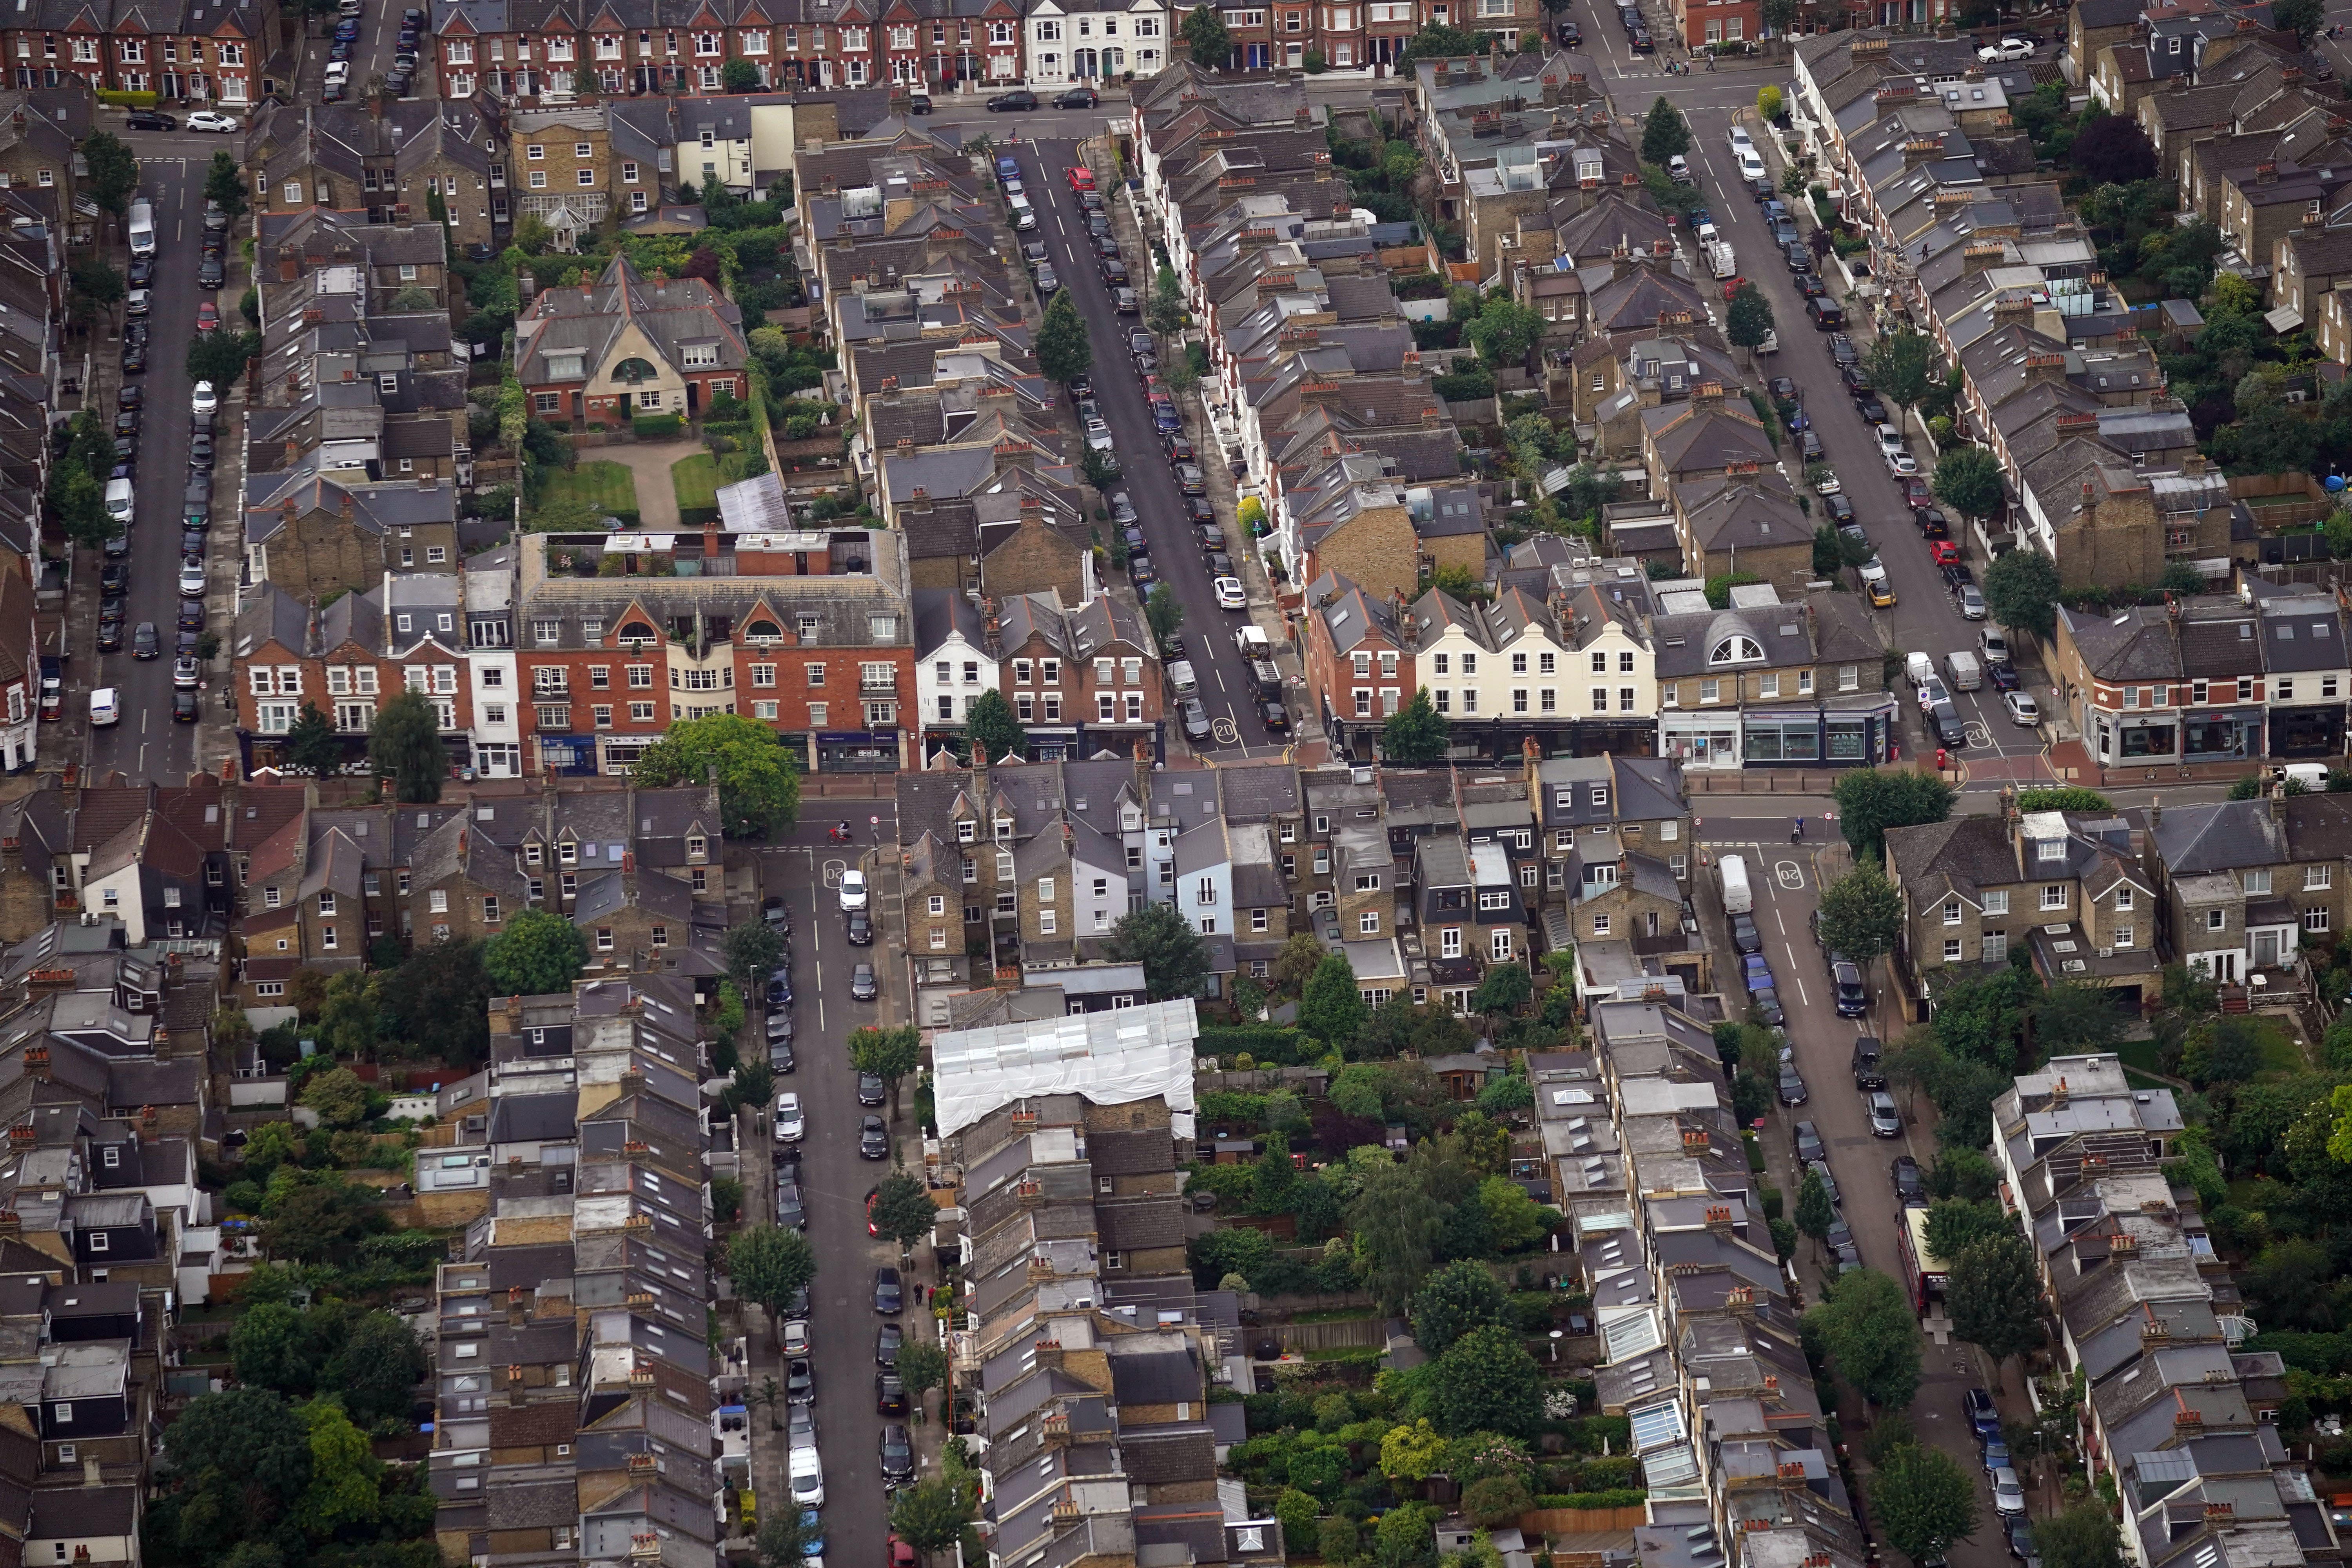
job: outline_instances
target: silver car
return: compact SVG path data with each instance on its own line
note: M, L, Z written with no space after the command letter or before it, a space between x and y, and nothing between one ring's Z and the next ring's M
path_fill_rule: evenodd
M1987 605L1981 593L1974 584L1962 584L1959 593L1959 602L1960 611L1964 617L1970 620L1984 620L1987 616Z
M2040 724L2038 706L2032 698L2019 689L2002 693L2002 702L2011 721L2018 725L2032 728Z
M1885 1090L1872 1091L1868 1098L1867 1104L1871 1133L1875 1137L1894 1138L1901 1136L1902 1125L1899 1111L1891 1095Z

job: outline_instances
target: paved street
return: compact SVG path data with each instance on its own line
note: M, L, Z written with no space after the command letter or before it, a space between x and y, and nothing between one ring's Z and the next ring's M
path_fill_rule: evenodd
M876 900L877 946L851 947L835 889L842 868L875 843L867 817L878 809L885 840L896 839L891 802L859 803L853 818L859 845L845 847L826 842L830 803L814 803L791 844L769 846L758 855L762 896L782 895L792 908L796 1070L777 1079L778 1089L801 1095L808 1127L799 1163L809 1236L820 1268L811 1300L819 1442L826 1473L825 1554L830 1561L863 1565L884 1562L887 1508L879 1475L874 1348L879 1322L870 1305L874 1268L896 1262L896 1247L866 1236L864 1200L890 1165L859 1157L857 1128L869 1109L858 1107L845 1040L859 1026L893 1022L905 1015L898 956L904 952L904 912L887 894ZM743 1115L746 1221L772 1223L774 1212L772 1110ZM787 1508L784 1436L756 1405L751 1415L754 1489L763 1519ZM775 1343L762 1325L752 1332L751 1389L784 1376ZM910 1080L901 1085L901 1110L894 1125L902 1152L919 1169L921 1147ZM875 962L884 994L877 1003L854 1003L847 991L851 965ZM911 1282L906 1311L897 1320L909 1334L937 1331ZM763 1040L761 1010L754 996L749 1036ZM765 1317L752 1308L747 1324Z
M1075 140L1025 142L1012 153L1022 165L1024 184L1040 216L1034 236L1047 246L1052 265L1087 325L1094 353L1092 378L1153 563L1185 608L1182 634L1207 711L1218 729L1213 744L1193 744L1196 753L1214 754L1286 744L1288 738L1268 731L1254 708L1254 693L1232 633L1249 620L1245 613L1218 609L1203 557L1152 419L1141 380L1127 350L1127 333L1142 328L1142 317L1117 315L1088 237L1084 213L1061 172L1079 161ZM1142 295L1154 274L1148 257L1125 235L1126 263ZM1231 554L1243 554L1231 510L1220 508L1220 521ZM1171 700L1167 720L1172 745L1181 735L1181 720ZM998 117L1018 121L1024 135L1034 131L1033 115Z

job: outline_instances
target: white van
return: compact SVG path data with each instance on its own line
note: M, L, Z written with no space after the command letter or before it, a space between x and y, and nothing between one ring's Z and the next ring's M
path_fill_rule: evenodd
M1751 913L1753 909L1752 894L1744 860L1741 857L1733 855L1724 857L1720 867L1725 909L1731 914Z
M105 509L110 517L118 521L128 522L132 516L135 501L132 481L127 478L109 479L104 494Z
M2283 783L2291 781L2314 793L2326 792L2329 772L2326 764L2315 763L2296 763L2277 765L2273 771L2273 777Z
M1906 666L1907 678L1915 691L1935 677L1935 668L1932 656L1923 651L1914 650L1906 654Z
M1024 194L1013 194L1009 200L1009 205L1016 230L1024 231L1034 230L1038 224L1034 210Z
M1952 689L1958 690L1977 690L1982 686L1982 670L1975 654L1961 650L1955 650L1946 655L1945 663Z
M155 222L152 204L143 198L133 200L130 207L127 224L128 243L132 255L138 257L153 257L157 251Z
M111 688L93 689L89 697L91 722L94 727L109 727L119 723L121 716L118 689Z

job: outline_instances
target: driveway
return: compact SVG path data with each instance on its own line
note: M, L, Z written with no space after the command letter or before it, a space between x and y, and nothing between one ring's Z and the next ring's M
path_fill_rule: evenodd
M680 514L671 473L673 464L707 450L700 442L683 440L662 443L624 442L579 452L578 461L615 461L630 468L635 480L640 521L645 532L674 532L680 527Z

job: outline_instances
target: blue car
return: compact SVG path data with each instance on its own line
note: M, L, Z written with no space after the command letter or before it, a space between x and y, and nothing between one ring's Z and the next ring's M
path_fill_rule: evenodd
M1774 982L1764 956L1760 953L1749 953L1742 955L1743 975L1746 987L1752 992L1774 987Z
M816 1509L803 1510L801 1518L804 1540L803 1555L812 1558L823 1558L825 1542L821 1516Z
M1016 179L1020 178L1020 167L1016 160L1010 156L1002 156L996 162L996 172L1000 181Z

